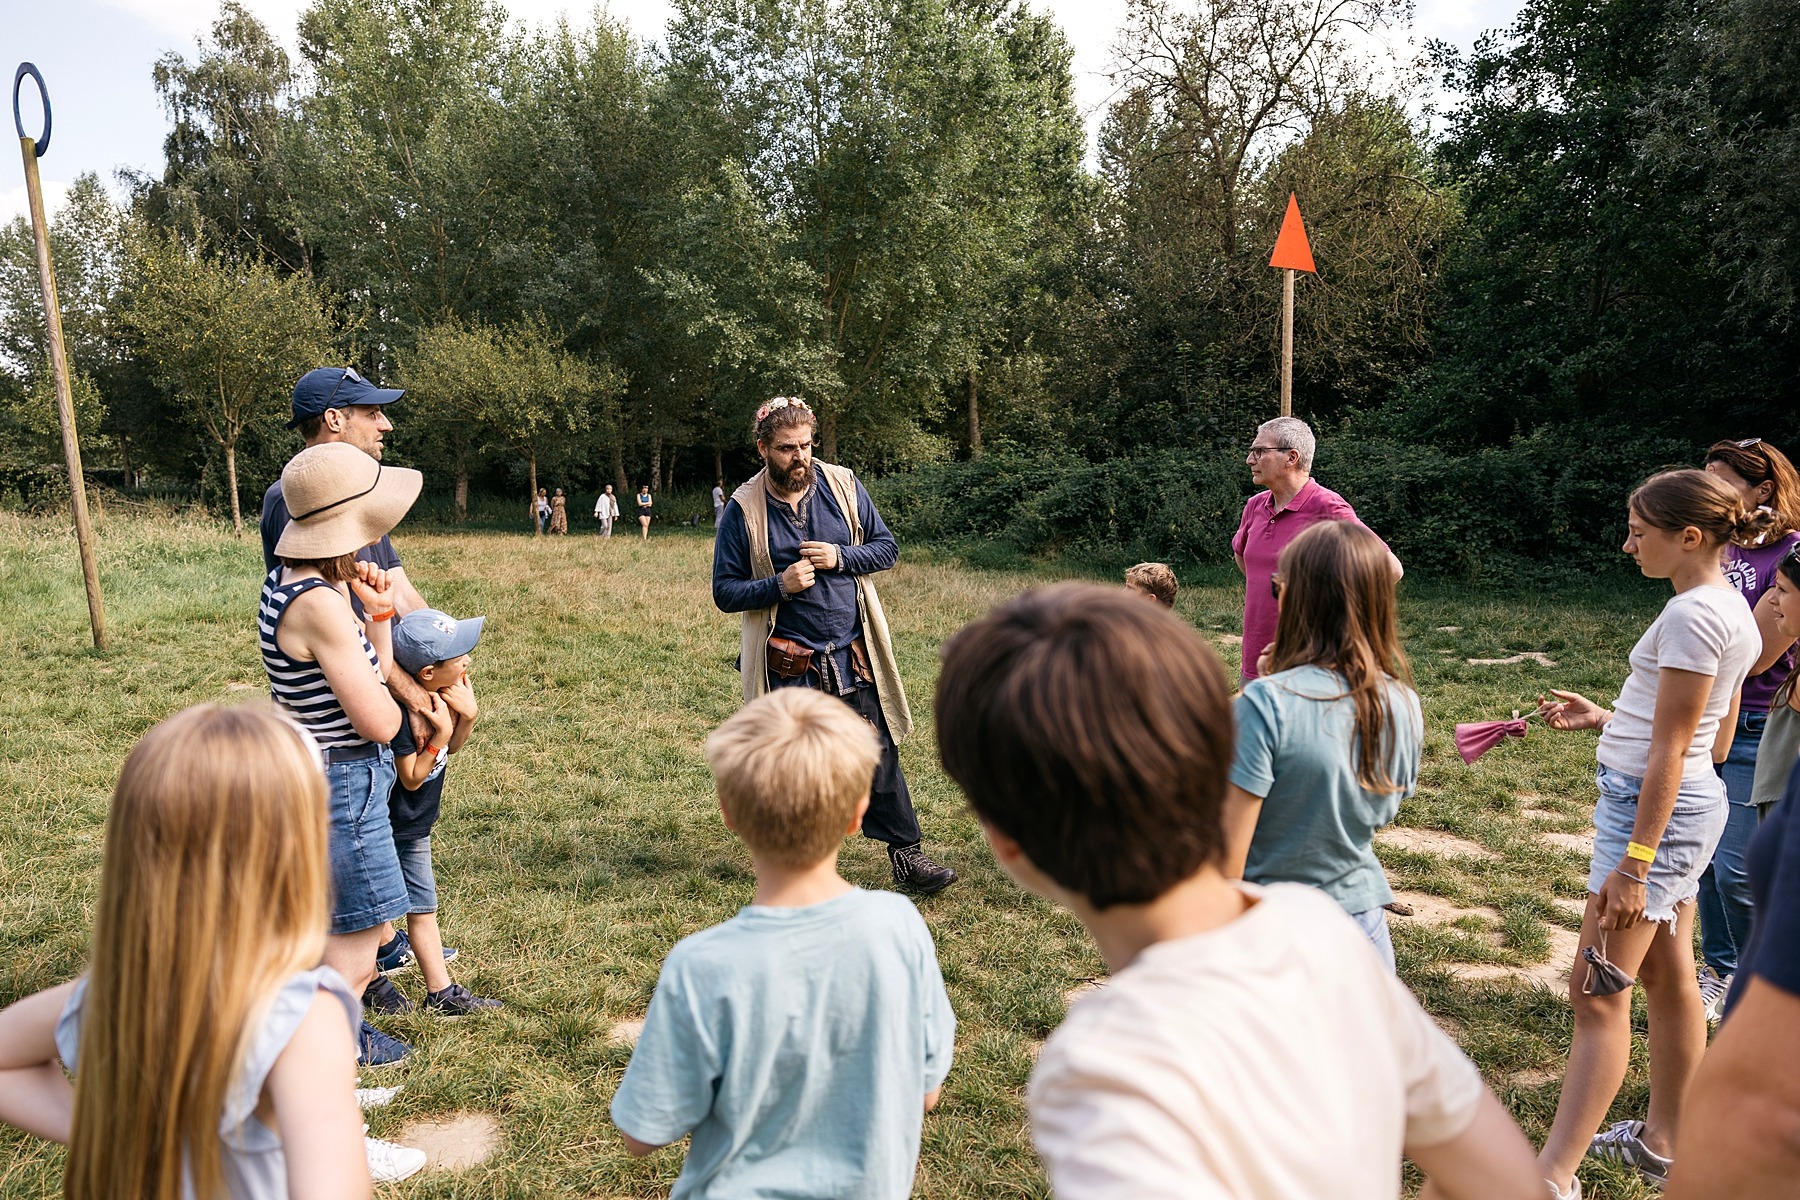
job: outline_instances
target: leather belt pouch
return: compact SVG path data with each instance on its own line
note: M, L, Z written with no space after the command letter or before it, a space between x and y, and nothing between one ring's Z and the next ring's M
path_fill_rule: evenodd
M767 651L768 669L779 678L788 679L798 678L805 675L812 667L813 650L791 639L780 637L770 637L768 641Z

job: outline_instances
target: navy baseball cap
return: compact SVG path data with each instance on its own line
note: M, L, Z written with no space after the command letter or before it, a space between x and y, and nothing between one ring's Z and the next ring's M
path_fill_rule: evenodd
M458 620L441 611L426 608L410 612L394 622L392 643L395 663L412 675L426 667L454 659L473 651L479 640L485 617L479 616Z
M383 405L399 399L404 393L402 389L384 389L374 387L353 368L316 368L302 376L295 386L292 395L292 417L286 426L293 429L306 419L318 416L328 408L344 409L360 405Z

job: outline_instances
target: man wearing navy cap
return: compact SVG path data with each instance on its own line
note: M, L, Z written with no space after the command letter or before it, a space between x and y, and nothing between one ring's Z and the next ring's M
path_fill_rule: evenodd
M402 390L376 388L352 368L318 368L303 375L293 390L290 428L299 429L307 447L334 441L348 442L378 461L383 457L383 436L393 428L383 407L404 395ZM424 599L408 579L389 537L385 534L379 541L357 552L357 558L386 570L396 582L396 608L400 615L426 606ZM279 563L273 551L290 518L278 478L264 494L260 527L266 570L274 570Z

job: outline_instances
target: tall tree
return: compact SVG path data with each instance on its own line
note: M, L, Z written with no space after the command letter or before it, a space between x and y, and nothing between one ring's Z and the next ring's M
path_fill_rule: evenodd
M149 235L143 243L127 319L159 383L222 454L235 536L243 535L237 464L238 444L250 430L270 431L278 425L296 377L332 358L337 331L323 293L307 276L283 275L266 262L199 250L174 237Z

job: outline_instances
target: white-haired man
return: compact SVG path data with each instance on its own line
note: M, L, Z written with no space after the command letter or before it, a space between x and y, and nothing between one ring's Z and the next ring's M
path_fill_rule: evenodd
M1308 425L1295 417L1280 417L1260 425L1246 458L1254 482L1265 489L1247 501L1232 546L1235 561L1247 580L1240 676L1245 683L1259 674L1259 658L1273 640L1277 624L1278 604L1274 582L1279 553L1306 528L1321 521L1342 520L1364 525L1346 499L1310 478L1317 440ZM1403 573L1402 564L1388 549L1396 579Z

